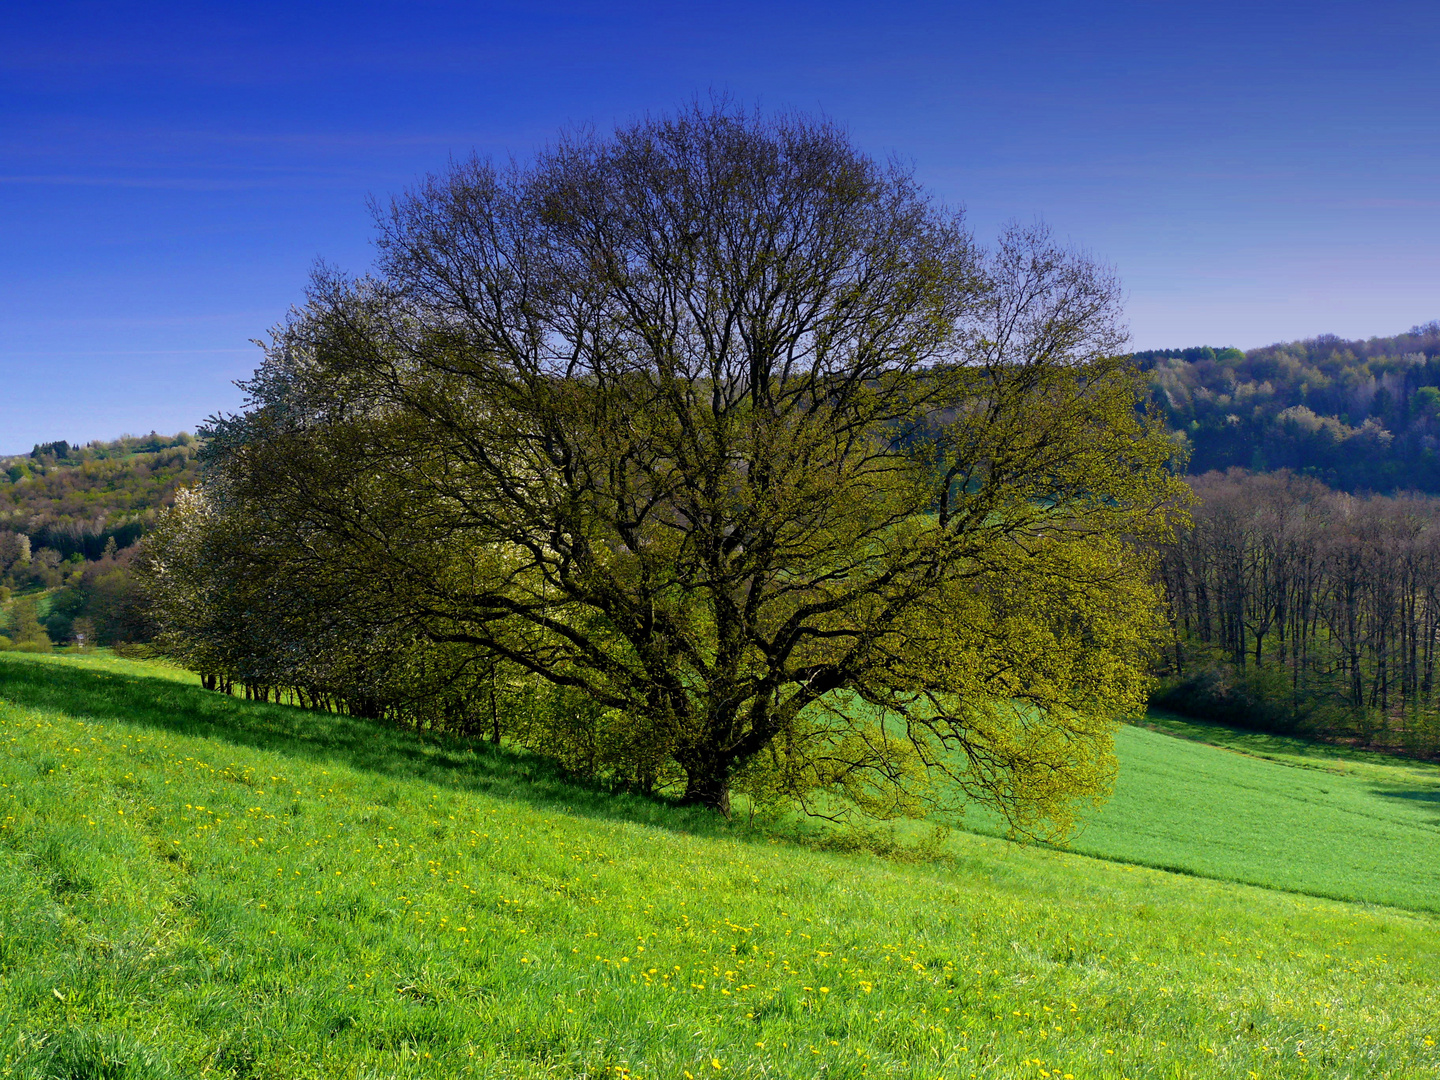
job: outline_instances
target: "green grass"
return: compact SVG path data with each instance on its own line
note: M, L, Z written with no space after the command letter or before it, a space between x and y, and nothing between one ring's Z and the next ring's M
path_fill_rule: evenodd
M1116 746L1121 768L1113 798L1089 818L1069 845L1069 850L1153 867L1319 896L1440 912L1440 766L1377 755L1364 754L1155 713L1145 722L1155 729L1128 724L1117 731ZM974 829L998 834L998 824L978 814Z
M1357 749L1193 719L1160 709L1153 709L1137 724L1172 735L1232 750L1254 757L1285 764L1318 769L1333 773L1366 776L1381 780L1408 783L1413 779L1432 782L1440 777L1440 765L1384 753Z
M54 674L41 674L39 669L31 668L19 682L31 685L30 694L38 692L44 695L59 695L54 699L67 705L82 707L88 704L86 687L95 685L94 680L81 676L78 681L70 684L68 673L74 671L113 674L129 677L144 676L167 680L194 687L200 686L198 676L189 670L164 660L136 660L121 658L108 648L82 648L58 646L52 653L28 655L26 659L30 665L56 665ZM137 707L144 709L149 703L149 698L143 695L136 700Z
M0 1075L62 1077L868 1077L1407 1077L1440 1075L1434 1035L1440 992L1433 916L1281 893L964 835L941 863L907 864L811 851L662 804L569 786L534 759L424 739L357 721L238 701L96 656L0 656ZM1236 756L1146 732L1188 752Z

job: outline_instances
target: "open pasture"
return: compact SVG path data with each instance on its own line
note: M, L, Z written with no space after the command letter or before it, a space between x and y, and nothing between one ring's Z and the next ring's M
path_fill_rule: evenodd
M43 1077L727 1077L1403 1077L1440 1075L1433 1020L1440 1002L1433 917L1178 875L972 835L953 836L947 858L921 864L815 852L667 805L571 787L534 759L438 742L358 721L229 699L113 661L0 656L0 1075Z
M1115 733L1120 772L1113 797L1089 817L1068 846L1073 851L1152 867L1332 898L1440 912L1440 766L1368 754L1154 714L1146 722L1161 730L1126 724ZM969 825L981 832L998 833L998 824L979 814Z

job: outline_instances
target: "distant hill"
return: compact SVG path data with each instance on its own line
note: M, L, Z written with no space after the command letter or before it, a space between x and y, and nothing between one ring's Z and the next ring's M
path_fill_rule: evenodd
M1416 490L1440 494L1440 322L1430 322L1393 337L1348 341L1331 335L1248 350L1206 347L1135 352L1137 364L1150 375L1151 397L1189 444L1192 474L1237 466L1260 471L1288 468L1347 491Z
M130 546L174 499L176 490L198 480L196 437L184 432L177 435L126 436L113 441L72 446L63 440L36 446L29 454L0 458L0 531L28 535L33 551L48 547L65 560L77 555L87 560L100 559L111 537L119 549Z

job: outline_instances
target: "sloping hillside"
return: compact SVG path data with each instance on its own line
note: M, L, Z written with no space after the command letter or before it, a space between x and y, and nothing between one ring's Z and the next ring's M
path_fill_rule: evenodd
M1440 1000L1431 917L1270 892L968 836L954 837L950 858L913 864L820 853L662 805L569 787L531 759L425 740L359 721L228 699L118 661L4 656L0 669L0 1072L37 1076L584 1076L901 1076L988 1077L1295 1076L1407 1077L1440 1074L1432 1025Z
M1347 491L1440 490L1440 323L1431 322L1392 337L1349 342L1330 335L1249 350L1196 348L1136 352L1137 363L1149 373L1152 397L1175 429L1183 434L1191 451L1190 470L1195 473L1238 467L1259 470L1290 468Z
M129 546L173 499L176 490L197 480L196 439L185 433L174 436L131 437L73 447L63 441L36 446L30 454L0 459L0 533L13 532L28 536L32 552L49 549L62 561L77 555L88 560L99 560L111 538L120 549Z
M1222 739L1230 743L1228 750L1131 725L1120 729L1116 743L1122 766L1114 795L1072 842L1072 850L1139 864L1321 896L1440 912L1440 766L1305 744L1296 740L1192 723L1157 714L1153 719L1164 727L1206 740Z

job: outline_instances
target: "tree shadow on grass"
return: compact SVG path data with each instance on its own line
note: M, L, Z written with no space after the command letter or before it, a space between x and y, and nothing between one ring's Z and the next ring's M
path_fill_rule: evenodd
M1135 725L1169 735L1260 755L1271 754L1293 756L1323 755L1332 758L1336 753L1335 746L1312 743L1299 736L1268 732L1219 721L1195 718L1152 707L1144 716L1131 720Z
M1344 768L1347 764L1364 763L1390 767L1426 765L1425 757L1356 747L1345 742L1308 737L1302 730L1287 734L1271 732L1215 720L1192 718L1168 710L1151 707L1144 715L1128 721L1137 727L1285 764L1322 769Z
M38 662L16 654L0 653L0 701L93 721L115 721L323 763L331 763L388 777L421 780L455 789L526 802L538 808L606 820L630 822L687 833L744 840L762 839L763 834L738 822L728 822L707 811L576 782L543 758L487 743L419 733L372 720L244 700L164 678Z
M1428 804L1433 813L1429 815L1431 824L1440 824L1440 789L1401 789L1377 786L1369 788L1373 794L1389 799L1401 800L1408 803Z

